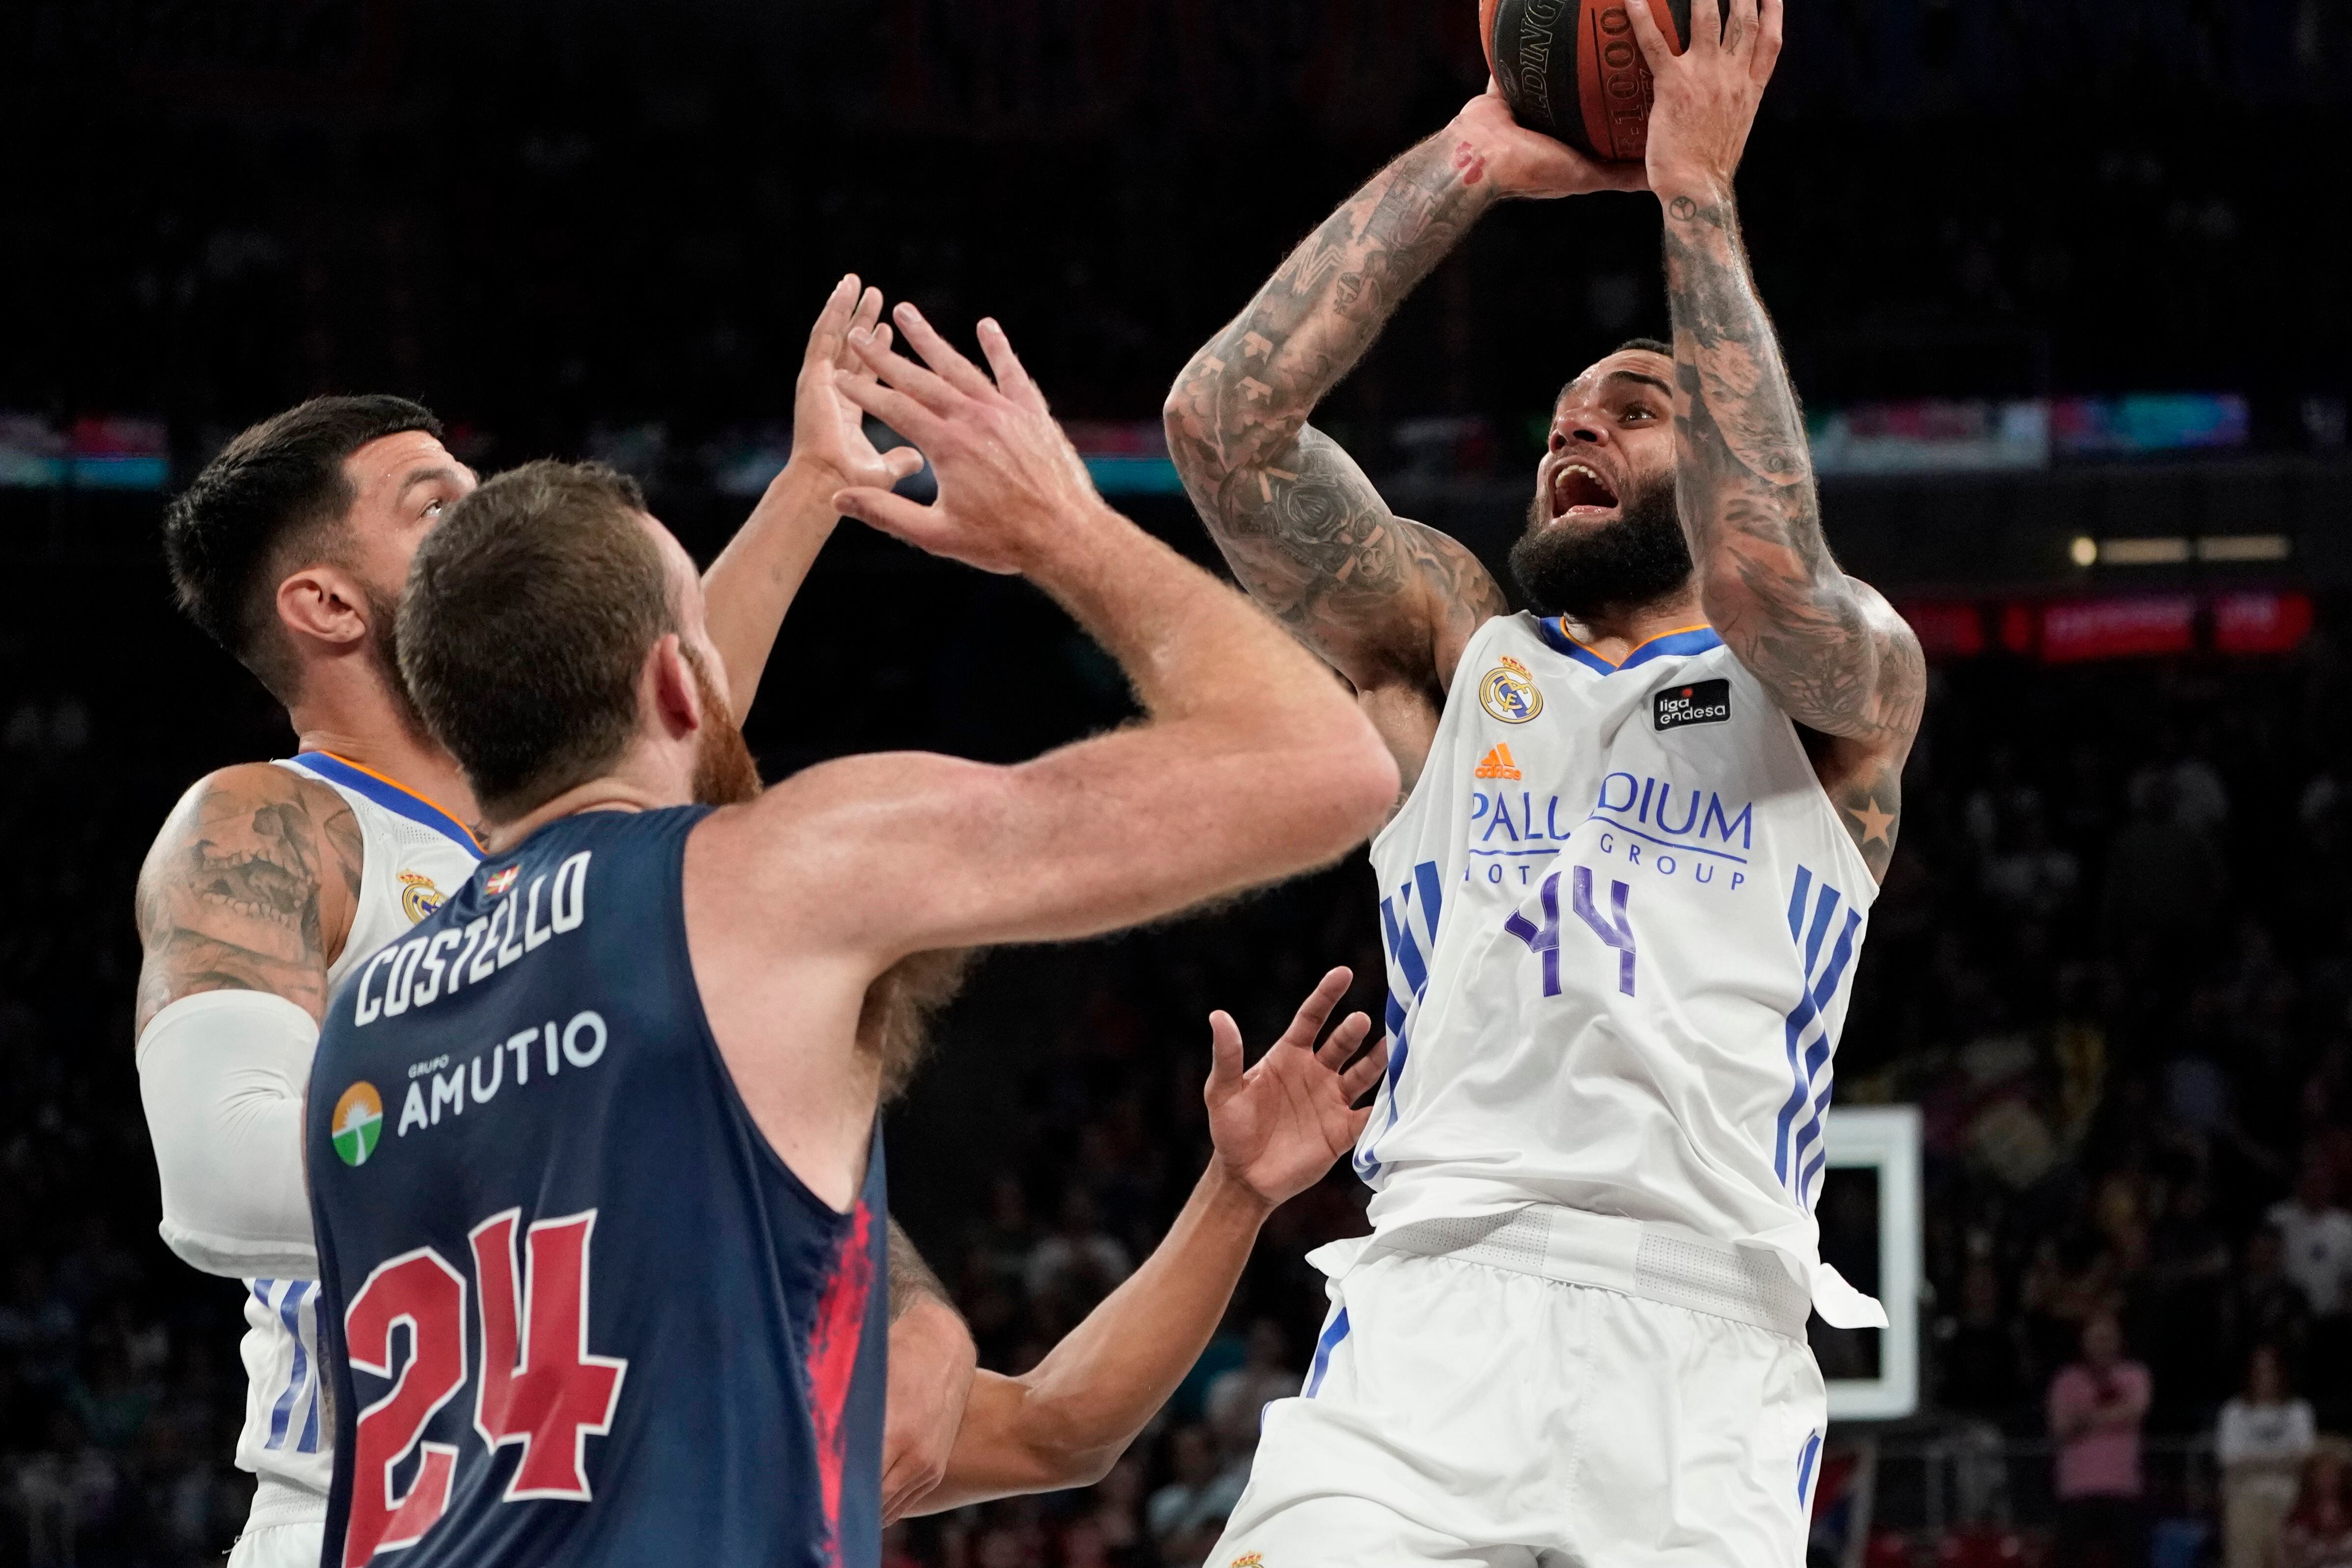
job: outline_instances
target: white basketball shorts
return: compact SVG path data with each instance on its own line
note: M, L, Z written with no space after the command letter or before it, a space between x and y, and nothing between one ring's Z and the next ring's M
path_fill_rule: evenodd
M257 1479L256 1493L246 1525L229 1554L226 1568L318 1568L321 1561L326 1499L272 1474Z
M1776 1301L1781 1330L1654 1297L1704 1295L1706 1260L1678 1241L1664 1268L1698 1257L1698 1283L1633 1292L1574 1283L1465 1256L1477 1249L1450 1248L1438 1255L1354 1241L1325 1249L1311 1260L1326 1270L1331 1307L1301 1396L1269 1405L1248 1486L1206 1568L1368 1568L1427 1563L1554 1568L1801 1568L1826 1408L1824 1385L1802 1332L1801 1302Z
M247 1528L238 1538L227 1558L227 1568L319 1568L322 1554L323 1521Z

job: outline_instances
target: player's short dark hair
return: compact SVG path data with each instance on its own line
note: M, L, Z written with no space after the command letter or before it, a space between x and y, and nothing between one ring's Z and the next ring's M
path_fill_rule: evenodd
M637 720L637 683L646 655L663 634L680 629L661 553L638 519L646 502L635 481L604 465L541 460L496 476L460 501L422 541L414 558L397 621L400 667L427 728L458 762L488 818L509 821L607 769L625 750Z
M343 467L346 459L373 440L415 430L440 438L442 424L424 405L394 395L318 396L247 429L229 442L167 507L163 526L164 550L178 604L192 621L247 668L283 703L294 701L299 672L275 617L275 590L299 553L335 559L347 513L356 497Z

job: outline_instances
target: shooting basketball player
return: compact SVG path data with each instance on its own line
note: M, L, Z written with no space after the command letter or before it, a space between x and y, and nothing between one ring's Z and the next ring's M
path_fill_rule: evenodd
M1788 1566L1801 1562L1825 1395L1804 1336L1809 1301L1832 1323L1884 1322L1883 1312L1819 1262L1814 1217L1832 1052L1867 913L1895 841L1900 772L1921 716L1925 671L1916 638L1875 591L1840 571L1824 539L1798 404L1744 257L1731 182L1781 40L1781 0L1696 0L1693 47L1674 57L1641 0L1627 3L1656 86L1643 169L1599 167L1514 123L1492 89L1340 207L1182 373L1166 407L1170 440L1191 492L1241 581L1351 682L1412 787L1372 848L1391 984L1387 1079L1355 1160L1374 1192L1372 1239L1318 1251L1333 1305L1303 1397L1276 1404L1214 1568L1415 1562ZM1407 294L1492 204L1645 183L1662 205L1673 345L1633 342L1575 375L1556 401L1527 528L1509 559L1534 612L1517 614L1468 549L1391 512L1346 453L1306 422Z
M1104 506L1000 330L981 326L993 382L902 307L898 322L931 368L877 353L884 386L842 377L843 393L917 443L939 476L939 502L923 507L872 485L835 495L838 508L933 552L1037 582L1120 661L1147 719L1010 768L907 752L823 763L762 793L730 716L725 671L689 561L625 479L595 466L527 464L469 494L418 546L398 617L399 663L428 730L458 761L483 814L489 859L408 937L365 961L331 999L313 1061L304 1135L337 1435L327 1559L354 1568L395 1549L411 1567L671 1562L876 1564L879 1550L885 1258L878 1104L907 1062L862 1022L875 981L925 953L1104 932L1328 861L1361 839L1394 800L1396 767L1345 692L1256 610Z
M471 797L454 762L424 733L396 674L393 611L417 539L476 483L425 409L402 399L317 399L253 428L230 444L171 509L165 544L182 607L286 705L299 755L221 769L193 787L163 827L142 873L138 907L145 956L137 1006L138 1067L160 1174L163 1239L193 1267L246 1281L247 1403L236 1462L260 1478L235 1568L316 1563L331 1460L317 1357L315 1260L299 1167L299 1106L317 1025L330 994L356 964L430 913L478 864ZM877 326L881 297L845 278L814 324L797 384L793 456L710 573L711 627L734 689L749 703L787 605L835 521L830 496L845 485L891 483L918 465L913 451L876 452L834 377L856 364L846 334ZM960 1396L970 1375L969 1339L950 1312L911 1300L912 1250L894 1248L894 1291L909 1341L901 1358L919 1407L923 1364L946 1359L935 1380ZM951 1440L958 1404L951 1397L898 1447L911 1471L935 1478Z

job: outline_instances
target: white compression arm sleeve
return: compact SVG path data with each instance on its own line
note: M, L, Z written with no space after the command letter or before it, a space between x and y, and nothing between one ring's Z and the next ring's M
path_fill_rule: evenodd
M163 1209L160 1235L175 1255L201 1271L237 1278L316 1278L318 1269L302 1157L301 1115L319 1027L302 1008L272 993L228 988L184 997L156 1014L135 1048L143 1105L157 1159Z

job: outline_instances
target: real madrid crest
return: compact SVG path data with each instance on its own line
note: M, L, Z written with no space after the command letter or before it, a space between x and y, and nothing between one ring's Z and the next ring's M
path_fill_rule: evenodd
M413 924L420 922L436 910L444 901L445 895L429 877L416 872L404 871L397 874L403 887L401 900L404 912Z
M1490 716L1507 724L1522 724L1533 719L1543 710L1544 699L1528 668L1516 659L1507 655L1481 679L1479 694L1482 706Z

